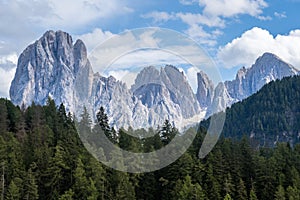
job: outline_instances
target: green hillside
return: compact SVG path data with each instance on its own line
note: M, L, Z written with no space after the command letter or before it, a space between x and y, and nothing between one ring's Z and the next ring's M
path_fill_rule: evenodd
M245 135L251 138L251 142L256 146L274 146L277 141L282 142L289 142L293 144L300 142L300 76L295 76L293 77L288 77L281 80L273 81L263 87L263 88L253 95L244 100L233 105L226 110L226 119L223 130L223 136L235 138L240 138ZM207 126L209 122L209 120L202 122L202 126Z

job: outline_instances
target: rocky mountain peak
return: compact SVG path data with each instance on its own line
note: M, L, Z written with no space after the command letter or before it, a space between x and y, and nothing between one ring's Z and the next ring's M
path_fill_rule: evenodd
M137 89L145 84L151 83L160 84L161 84L161 81L160 72L156 67L152 66L148 66L148 67L143 68L138 74L133 85L131 86L131 90L133 91L137 90Z
M43 36L25 49L20 56L18 61L16 73L11 85L10 92L10 96L13 102L18 105L24 104L28 105L34 102L41 104L45 104L48 97L51 96L55 100L57 104L65 103L67 108L71 110L75 108L69 101L75 98L73 89L76 77L81 70L87 67L91 69L89 62L88 63L86 48L82 41L77 41L74 46L72 38L68 33L61 31L55 32L51 30L46 32Z
M240 79L238 80L244 79L246 74L248 70L244 65L243 67L239 69L236 75L236 78L234 79Z
M146 67L138 74L130 90L120 81L116 80L113 76L103 77L98 73L94 74L92 67L88 59L86 47L82 40L77 40L74 45L72 38L68 33L61 31L47 31L43 36L25 49L19 57L15 76L10 87L10 96L13 103L19 105L25 104L27 106L33 102L44 105L49 97L53 98L56 104L64 103L66 109L80 116L83 106L87 107L94 118L100 106L104 107L110 119L110 124L118 128L131 126L135 128L156 127L162 124L166 118L180 129L189 123L196 123L206 110L208 115L223 110L228 106L249 96L257 91L265 84L273 80L297 74L300 72L273 54L267 52L258 58L251 68L241 68L237 74L235 80L221 83L214 89L214 84L204 72L197 73L198 87L196 95L192 90L184 73L174 66L167 65L158 69L153 66Z
M277 56L271 53L265 53L261 56L260 56L250 68L243 67L238 71L235 79L231 81L226 81L225 86L231 99L225 106L230 106L232 103L243 100L256 92L260 89L266 84L274 80L279 79L290 76L296 75L300 72L296 68L289 64L284 61ZM219 98L217 95L213 98Z
M209 78L203 71L201 71L197 73L197 81L198 85L196 95L198 102L199 100L200 105L202 108L206 108L210 106L211 105L214 94L214 85L212 81Z
M265 53L260 57L258 58L253 66L252 67L254 71L256 69L260 71L261 72L272 74L275 74L277 77L274 79L281 79L286 76L289 75L294 75L298 73L300 71L290 64L282 60L282 59L275 55L271 53ZM257 69L258 68L259 68L261 69Z

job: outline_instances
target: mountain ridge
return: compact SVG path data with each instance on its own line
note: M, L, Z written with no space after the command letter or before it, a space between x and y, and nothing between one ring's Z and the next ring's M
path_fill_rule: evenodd
M48 96L55 100L56 104L64 103L67 110L79 117L84 106L90 111L90 115L94 117L100 106L104 107L110 119L109 123L117 128L124 127L142 128L159 126L167 119L176 126L180 128L199 122L205 112L207 117L214 113L221 111L233 103L248 97L270 81L297 74L299 71L273 54L267 53L261 56L251 68L241 68L238 72L235 80L219 83L214 89L214 84L204 72L197 73L198 85L196 95L192 90L184 73L174 66L167 65L158 69L152 66L147 67L139 72L131 88L127 88L126 84L112 77L104 77L94 72L87 56L87 50L83 41L78 40L74 44L71 35L62 31L47 31L43 36L25 49L19 57L16 73L10 88L10 96L13 104L27 106L34 102L45 106ZM251 89L247 88L251 84ZM263 80L258 82L255 80Z
M231 107L226 109L226 118L222 133L225 137L229 137L237 139L241 139L244 134L250 139L254 147L274 147L279 142L287 142L293 145L300 142L300 114L299 110L300 104L300 75L295 76L285 77L280 80L274 80L264 86L258 91L242 101L235 103ZM201 122L200 126L208 127L210 118Z

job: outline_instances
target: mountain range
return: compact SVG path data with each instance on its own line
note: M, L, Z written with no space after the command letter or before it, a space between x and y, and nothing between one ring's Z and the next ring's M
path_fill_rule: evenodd
M274 147L279 142L286 142L292 145L294 145L300 142L300 113L299 109L300 105L300 76L295 76L291 77L286 77L280 80L272 81L262 87L259 91L242 101L235 103L231 107L226 109L226 118L222 132L223 136L227 138L241 139L243 135L250 139L252 146L259 148L260 147ZM200 127L209 127L210 121L210 117L200 123Z
M135 128L156 127L162 124L167 119L177 127L182 128L198 122L202 119L222 110L236 102L243 100L256 92L271 81L289 76L297 75L299 71L291 65L285 62L275 55L270 53L265 53L249 68L244 67L239 70L234 80L218 83L216 87L203 70L197 73L198 86L195 95L184 73L172 65L167 65L158 69L152 65L141 70L130 88L124 83L111 76L105 77L93 71L85 45L82 41L78 40L74 43L72 38L69 34L62 31L47 31L43 36L24 50L18 60L16 73L10 88L10 97L13 104L29 106L32 102L43 105L47 103L48 97L52 98L58 105L63 103L68 111L80 117L84 105L94 118L100 106L104 107L108 115L110 125L117 127L131 127Z

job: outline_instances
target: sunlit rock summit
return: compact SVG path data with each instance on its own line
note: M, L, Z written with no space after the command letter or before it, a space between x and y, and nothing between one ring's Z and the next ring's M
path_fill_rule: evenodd
M68 111L79 117L85 105L93 120L101 105L105 108L109 118L109 123L117 128L123 127L142 128L160 126L167 119L177 127L182 128L197 123L204 117L223 110L228 106L249 96L257 91L265 84L273 80L298 74L298 70L283 61L273 54L266 53L259 58L251 68L243 68L238 71L235 80L216 84L215 89L213 83L205 73L201 71L197 75L198 87L195 95L185 75L175 67L171 65L167 65L159 69L152 66L147 67L140 71L130 89L124 83L111 76L105 77L98 73L94 73L91 65L87 57L87 50L84 43L80 40L74 42L69 34L62 31L47 31L43 36L24 50L19 58L16 73L10 88L10 98L14 104L29 106L32 102L42 105L46 104L48 97L52 98L58 105L63 103Z

